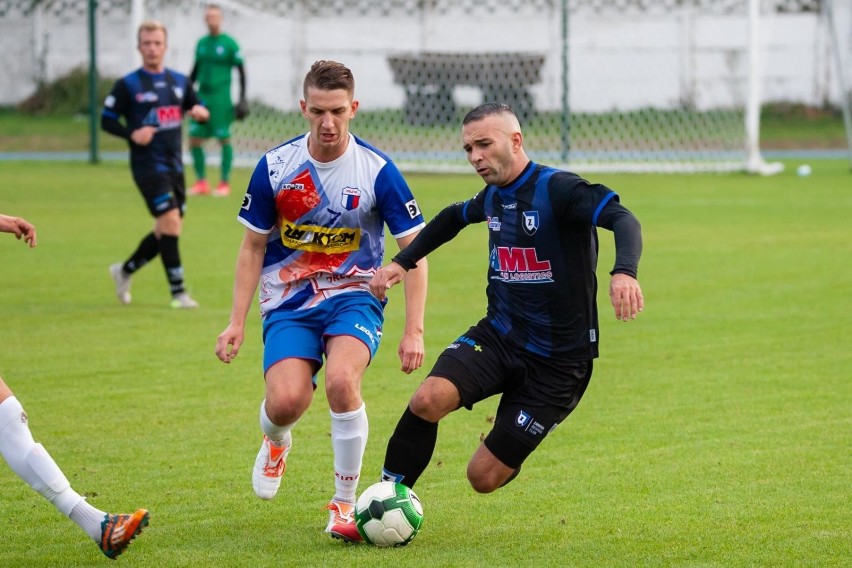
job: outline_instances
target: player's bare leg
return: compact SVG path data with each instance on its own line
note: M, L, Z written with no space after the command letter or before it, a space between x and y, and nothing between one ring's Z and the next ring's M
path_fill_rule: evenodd
M498 459L494 455L484 444L480 444L470 461L467 468L467 477L474 490L480 493L490 493L510 482L519 472L521 468L511 468Z

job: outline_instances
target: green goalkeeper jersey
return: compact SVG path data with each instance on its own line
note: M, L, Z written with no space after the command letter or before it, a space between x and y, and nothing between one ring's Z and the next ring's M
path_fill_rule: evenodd
M199 86L199 94L212 95L221 95L230 97L230 92L232 76L232 68L243 64L239 46L233 38L226 34L220 34L215 36L208 35L200 39L197 45L195 54L197 69L196 79Z

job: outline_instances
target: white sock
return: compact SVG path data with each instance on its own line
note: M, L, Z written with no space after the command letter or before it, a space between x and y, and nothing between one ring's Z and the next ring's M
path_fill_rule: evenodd
M5 399L0 405L0 453L9 464L12 470L31 487L45 497L62 513L70 518L94 538L98 539L100 535L99 523L103 518L104 513L85 503L85 499L72 489L67 479L58 466L41 444L35 442L29 429L27 416L18 400L13 396ZM100 514L97 531L93 533L90 524L87 520L82 521L72 517L72 513L81 503Z
M333 499L351 503L355 502L358 483L368 436L368 421L364 403L355 411L340 413L331 412L331 435L334 454L335 486L336 491Z
M295 426L296 422L283 426L279 426L273 423L269 418L266 412L265 407L266 400L264 399L261 404L260 409L260 425L262 430L269 440L277 446L290 446L292 443L291 429Z
M107 513L98 509L87 503L86 498L82 498L74 507L69 514L69 518L81 527L92 538L97 541L100 541L102 533L102 523L105 519Z

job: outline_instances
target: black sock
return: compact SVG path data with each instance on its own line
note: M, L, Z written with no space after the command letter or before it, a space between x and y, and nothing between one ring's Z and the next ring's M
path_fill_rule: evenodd
M184 280L183 273L178 246L178 236L162 235L159 241L159 248L161 257L166 273L172 295L178 294L184 291Z
M159 252L159 241L152 231L141 240L136 250L124 264L122 268L125 273L131 274L140 269L147 263L155 258Z
M430 422L418 417L407 407L388 442L383 471L383 479L393 480L412 488L431 460L437 440L438 424Z

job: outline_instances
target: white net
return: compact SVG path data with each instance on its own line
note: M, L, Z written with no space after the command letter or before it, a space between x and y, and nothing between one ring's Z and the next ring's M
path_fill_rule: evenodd
M460 122L466 111L483 101L496 99L513 105L523 124L527 149L533 159L578 170L689 171L742 169L747 162L745 120L750 75L747 0L224 0L225 30L239 40L245 55L252 114L231 129L239 161L252 164L263 151L306 129L298 109L303 75L315 59L338 59L353 68L361 108L352 128L357 134L390 154L405 170L470 171L460 147ZM170 50L166 64L186 71L191 67L194 42L204 33L200 0L144 0L135 5L129 0L97 1L100 74L119 76L139 64L134 55L133 15L161 19L169 28ZM49 75L76 56L84 66L86 0L0 0L1 31L38 35L46 30L50 40L37 42L33 56L21 52L13 67L28 67L28 75ZM817 14L820 0L762 0L762 12L775 18ZM60 46L77 43L73 54Z

